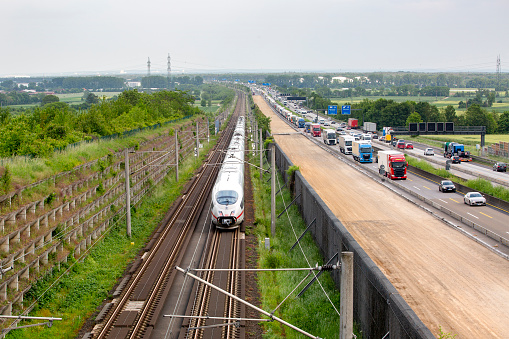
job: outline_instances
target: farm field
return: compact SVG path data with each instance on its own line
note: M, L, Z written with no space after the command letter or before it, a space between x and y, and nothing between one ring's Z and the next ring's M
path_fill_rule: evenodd
M467 109L459 109L458 105L460 101L466 102L469 99L473 99L473 94L468 96L454 97L444 97L414 96L367 96L347 98L331 98L331 101L339 106L346 104L359 103L363 100L367 99L375 101L381 98L388 100L392 100L399 103L407 101L423 102L427 102L440 108L444 108L449 105L451 105L455 108L458 115L463 114ZM505 111L509 111L509 98L505 97L503 93L500 93L500 97L495 100L503 102L501 103L494 102L492 107L485 108L489 111L493 111L501 113Z
M78 104L82 102L82 100L84 92L79 92L81 93L75 93L57 94L55 95L59 98L61 102L65 102L69 104ZM107 100L108 99L121 93L122 92L91 92L100 98L101 100L104 96Z

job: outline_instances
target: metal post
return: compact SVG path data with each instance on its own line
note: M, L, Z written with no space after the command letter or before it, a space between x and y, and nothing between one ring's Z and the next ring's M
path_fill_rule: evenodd
M125 179L126 201L126 226L127 236L131 238L131 221L130 200L130 176L129 171L130 173L129 166L129 152L128 148L125 148Z
M179 180L179 150L178 137L178 133L176 129L175 131L175 154L176 172L176 180L177 184Z
M197 120L196 125L196 154L198 160L199 157L199 124Z
M276 219L275 215L276 203L275 190L276 192L276 175L275 166L276 168L275 161L275 145L273 142L271 149L271 234L273 238L275 236L276 228Z
M353 335L353 252L343 252L341 255L341 276L340 299L340 339L352 339Z
M263 141L262 134L262 129L259 129L259 152L260 170L260 180L262 180L263 176L263 160L262 143L262 139Z
M210 141L210 128L209 123L209 119L207 116L207 143L211 142Z

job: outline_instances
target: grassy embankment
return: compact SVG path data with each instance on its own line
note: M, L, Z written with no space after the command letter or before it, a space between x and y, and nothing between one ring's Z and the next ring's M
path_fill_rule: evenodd
M11 178L11 190L27 185L52 176L56 174L70 170L77 166L105 156L115 151L121 150L127 147L132 147L153 138L167 133L172 128L177 129L190 120L184 120L177 123L152 130L146 130L125 138L117 138L103 141L99 141L88 143L84 143L61 152L55 152L50 156L46 158L30 158L22 156L14 157L0 160L0 166L8 166ZM26 198L32 198L49 194L56 188L49 182L27 190L23 193Z
M316 281L300 298L296 296L305 285L304 283L292 293L293 290L308 273L291 271L284 272L258 272L258 284L262 301L262 309L272 311L290 294L290 298L273 314L314 335L324 338L333 338L339 336L339 316L334 307L339 311L340 296L329 273L325 272L319 279L324 291ZM306 228L305 224L295 204L276 223L276 236L271 238L270 223L270 184L267 180L270 174L266 173L260 182L259 171L253 169L251 173L253 188L255 211L255 232L258 238L259 268L270 268L308 267L317 264L323 264L323 259L312 237L309 233L305 235L298 246L289 252L291 247ZM263 324L265 331L264 338L304 338L301 334L275 321ZM284 203L289 204L292 199L290 192L285 187L276 199L276 210L279 214L284 208ZM264 238L270 238L270 251L265 248ZM258 154L250 162L258 163ZM278 174L278 181L282 186L282 177ZM361 338L357 330L356 337ZM268 169L268 163L264 167Z
M397 137L406 140L418 142L443 149L445 142L457 142L465 145L465 150L471 152L471 154L480 156L480 151L476 150L476 145L480 143L480 135L463 135L425 136L416 136L402 135ZM509 142L509 134L490 134L485 136L485 140L486 146L502 141ZM498 156L486 155L484 156L494 161L499 161L508 162L509 159Z
M465 180L454 175L448 171L443 168L439 169L435 168L431 164L424 160L419 160L413 157L406 154L406 159L410 165L421 169L439 176L443 178L446 178L458 183L464 185L482 193L490 195L509 202L509 189L506 188L500 185L494 186L490 181L480 178L472 180Z
M40 280L30 294L25 297L25 305L29 305L37 297L38 303L35 309L30 315L34 316L57 317L62 317L64 321L55 321L51 328L41 326L9 332L8 338L75 338L86 320L96 311L121 276L127 266L145 244L154 229L162 219L173 202L179 195L185 183L192 177L195 170L200 166L208 151L216 143L216 137L211 137L211 144L204 143L204 148L200 155L200 161L192 157L185 160L179 168L180 181L176 184L173 172L134 208L132 212L132 238L125 237L125 221L120 218L108 232L104 239L90 249L90 254L81 262L74 259L63 265L50 276ZM55 285L44 294L41 294L53 284Z

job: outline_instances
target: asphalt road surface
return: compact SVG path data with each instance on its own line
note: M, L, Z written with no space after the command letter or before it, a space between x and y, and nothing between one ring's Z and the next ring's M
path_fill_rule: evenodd
M509 262L447 226L421 209L362 174L315 145L302 134L275 135L276 141L294 164L300 167L301 173L391 282L428 328L438 337L440 325L444 332L457 333L457 339L468 338L509 338L509 285L507 281L509 274ZM278 117L260 96L255 96L255 101L266 116L270 116L272 133L290 133L294 130Z

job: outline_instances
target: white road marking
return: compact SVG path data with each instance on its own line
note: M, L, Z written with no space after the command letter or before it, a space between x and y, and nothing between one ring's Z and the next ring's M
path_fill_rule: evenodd
M415 186L412 186L418 190L419 190L421 189Z
M444 200L440 199L437 199L447 204L448 202Z
M467 212L467 214L468 214L473 217L477 219L480 219L478 217L472 214Z

